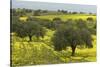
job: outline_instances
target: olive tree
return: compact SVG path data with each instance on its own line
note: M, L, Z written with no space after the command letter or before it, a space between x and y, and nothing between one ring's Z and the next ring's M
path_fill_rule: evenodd
M55 29L59 28L63 21L60 19L62 18L56 17L52 20L53 24L53 28Z
M89 21L93 22L95 20L91 17L89 17L88 16L87 21Z
M26 22L22 23L24 22L17 22L17 23L13 25L14 32L16 32L18 34L16 35L22 38L28 36L29 37L29 41L32 41L32 36L36 36L38 40L39 37L42 37L43 38L45 34L46 30L40 25L34 21L35 22L32 21L28 22L30 21Z
M83 45L87 45L85 46L89 48L93 47L92 43L92 39L91 34L88 30L89 29L84 28L85 26L84 25L84 23L83 26L84 26L82 29L82 27L80 28L79 29L80 25L79 27L80 23L79 25L75 24L71 25L63 25L58 29L57 30L52 38L52 42L54 46L54 49L58 51L60 51L64 49L67 49L65 48L70 46L72 50L72 56L76 55L75 54L75 50L77 46L78 45L82 46Z

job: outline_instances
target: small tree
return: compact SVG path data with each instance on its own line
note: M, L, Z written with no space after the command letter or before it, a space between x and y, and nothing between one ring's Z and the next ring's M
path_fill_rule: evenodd
M62 23L62 22L61 18L57 17L53 19L53 28L55 29L59 28Z
M32 41L32 36L36 36L37 38L42 37L43 38L45 34L46 31L45 30L43 27L35 22L29 22L23 23L22 22L18 23L16 26L12 26L15 27L15 29L14 27L15 31L19 37L23 38L24 37L28 36L29 37L29 41Z
M41 19L39 24L42 25L42 26L48 28L46 29L51 29L51 31L54 27L53 24L51 20L43 19Z
M89 17L88 16L87 21L89 21L93 22L95 20L91 17Z
M40 10L35 10L34 12L34 16L40 16L41 10L39 9Z
M84 28L86 28L87 30L88 27L86 23L87 22L81 19L78 20L75 20L76 24L77 27L81 29Z
M76 47L78 46L76 45L81 45L79 46L83 45L86 45L86 47L90 47L88 48L93 47L92 44L92 38L90 32L85 28L81 28L81 29L76 25L71 25L73 26L69 25L71 26L66 25L62 25L61 28L57 29L57 30L52 38L52 40L54 47L55 50L60 51L64 49L66 49L66 47L70 46L72 50L72 56L74 56Z

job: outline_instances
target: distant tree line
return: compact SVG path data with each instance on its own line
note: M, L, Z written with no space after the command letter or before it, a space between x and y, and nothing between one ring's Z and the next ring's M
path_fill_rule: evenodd
M13 9L15 8L11 9L12 14L15 16L24 16L29 14L35 16L45 15L56 14L56 13L59 14L85 14L85 12L79 12L73 11L63 10L59 10L59 9L56 11L51 11L38 9L36 10L31 9L27 9L23 8L24 9L19 8ZM87 14L95 15L96 14L90 13Z

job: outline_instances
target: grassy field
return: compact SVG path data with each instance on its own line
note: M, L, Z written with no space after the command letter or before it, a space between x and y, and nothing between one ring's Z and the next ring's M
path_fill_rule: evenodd
M60 18L64 21L68 20L66 19L71 19L75 20L76 19L80 19L80 18L85 20L89 17L95 18L94 19L95 21L96 17L96 16L91 15L90 17L90 15L82 14L74 14L76 15L70 14L72 15L51 15L39 16L34 16L37 18L46 19L53 20L53 18L59 17Z
M96 16L92 15L84 14L74 14L76 15L72 14L70 15L50 15L38 16L33 16L31 17L36 18L45 19L52 20L57 17L60 18L61 18L61 20L65 21L69 19L74 19L72 20L80 19L84 19L85 21L88 17L92 17L95 21L96 20ZM25 17L21 17L18 19L22 20L26 21L25 20L29 17L27 16L23 16Z

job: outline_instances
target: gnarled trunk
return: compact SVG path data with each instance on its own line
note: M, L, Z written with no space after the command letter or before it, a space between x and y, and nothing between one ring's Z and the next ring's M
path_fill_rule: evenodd
M29 41L32 41L32 36L29 36Z
M71 45L72 52L72 56L76 55L75 54L76 45Z

